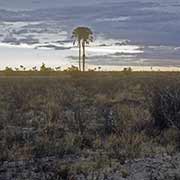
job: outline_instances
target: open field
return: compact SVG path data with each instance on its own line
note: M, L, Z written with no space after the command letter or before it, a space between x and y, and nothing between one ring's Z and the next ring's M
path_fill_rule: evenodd
M173 156L179 153L180 148L180 73L176 72L89 72L85 73L75 72L12 72L10 73L0 72L0 157L1 167L5 167L5 164L12 162L34 162L39 162L41 158L44 163L55 161L57 166L52 170L56 175L56 179L69 179L70 175L74 177L78 174L87 174L90 172L103 172L104 169L115 168L120 171L122 176L127 177L129 173L122 169L123 165L129 160L140 158L169 156ZM1 172L0 176L6 180L5 172ZM17 172L13 173L20 179ZM39 169L37 173L43 171Z

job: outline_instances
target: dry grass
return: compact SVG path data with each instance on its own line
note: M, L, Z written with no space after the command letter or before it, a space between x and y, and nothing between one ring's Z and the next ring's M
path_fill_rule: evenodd
M151 110L154 105L152 99L155 87L171 86L171 81L177 82L180 75L177 73L138 73L136 72L127 74L114 72L114 73L71 73L60 72L50 76L46 76L34 74L30 77L23 73L15 74L20 77L15 77L11 74L7 77L0 77L0 159L5 160L28 159L47 156L55 156L62 157L66 155L74 154L80 157L85 155L85 158L95 159L95 165L88 165L97 169L101 167L101 163L111 167L112 162L119 160L124 163L126 159L133 159L138 157L149 156L164 153L173 153L178 151L179 143L179 129L174 130L171 126L166 129L160 129L156 128L154 122L158 120Z

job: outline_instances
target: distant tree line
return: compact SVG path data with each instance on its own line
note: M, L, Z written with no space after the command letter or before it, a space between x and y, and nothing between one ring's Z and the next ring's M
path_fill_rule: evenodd
M46 66L45 62L44 64L43 62L42 65L38 68L37 66L33 66L33 67L28 69L28 68L22 65L21 65L18 67L13 68L8 66L6 66L4 70L1 71L5 72L62 72L60 71L69 72L79 72L79 67L72 65L71 66L64 69L61 68L61 66L53 67L55 68ZM103 72L102 67L98 66L100 67L94 68L90 68L86 71L91 72ZM130 67L126 68L123 68L122 72L131 72L134 70Z

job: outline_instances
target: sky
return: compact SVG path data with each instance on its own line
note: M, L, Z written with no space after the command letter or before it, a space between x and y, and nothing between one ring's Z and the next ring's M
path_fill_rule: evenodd
M0 69L7 65L12 66L18 66L20 63L30 67L34 64L40 65L44 61L51 66L68 66L72 64L77 64L78 60L78 49L72 45L71 33L74 28L78 26L88 26L93 30L95 38L95 42L90 45L92 46L87 48L87 64L90 66L150 66L180 67L180 38L179 34L180 24L180 1L176 0L90 0L37 0L0 0L0 49L2 53L0 55Z
M1 8L4 9L18 10L22 10L26 9L27 10L47 8L55 8L69 6L78 6L91 4L95 4L103 1L101 0L93 0L89 1L85 0L75 0L77 1L71 0L37 0L5 0L1 0L0 3Z

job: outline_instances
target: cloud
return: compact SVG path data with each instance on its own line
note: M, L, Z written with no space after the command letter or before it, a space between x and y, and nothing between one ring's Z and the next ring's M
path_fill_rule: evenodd
M130 17L126 16L121 16L121 17L107 18L99 18L95 20L98 22L117 22L126 21L130 19Z

